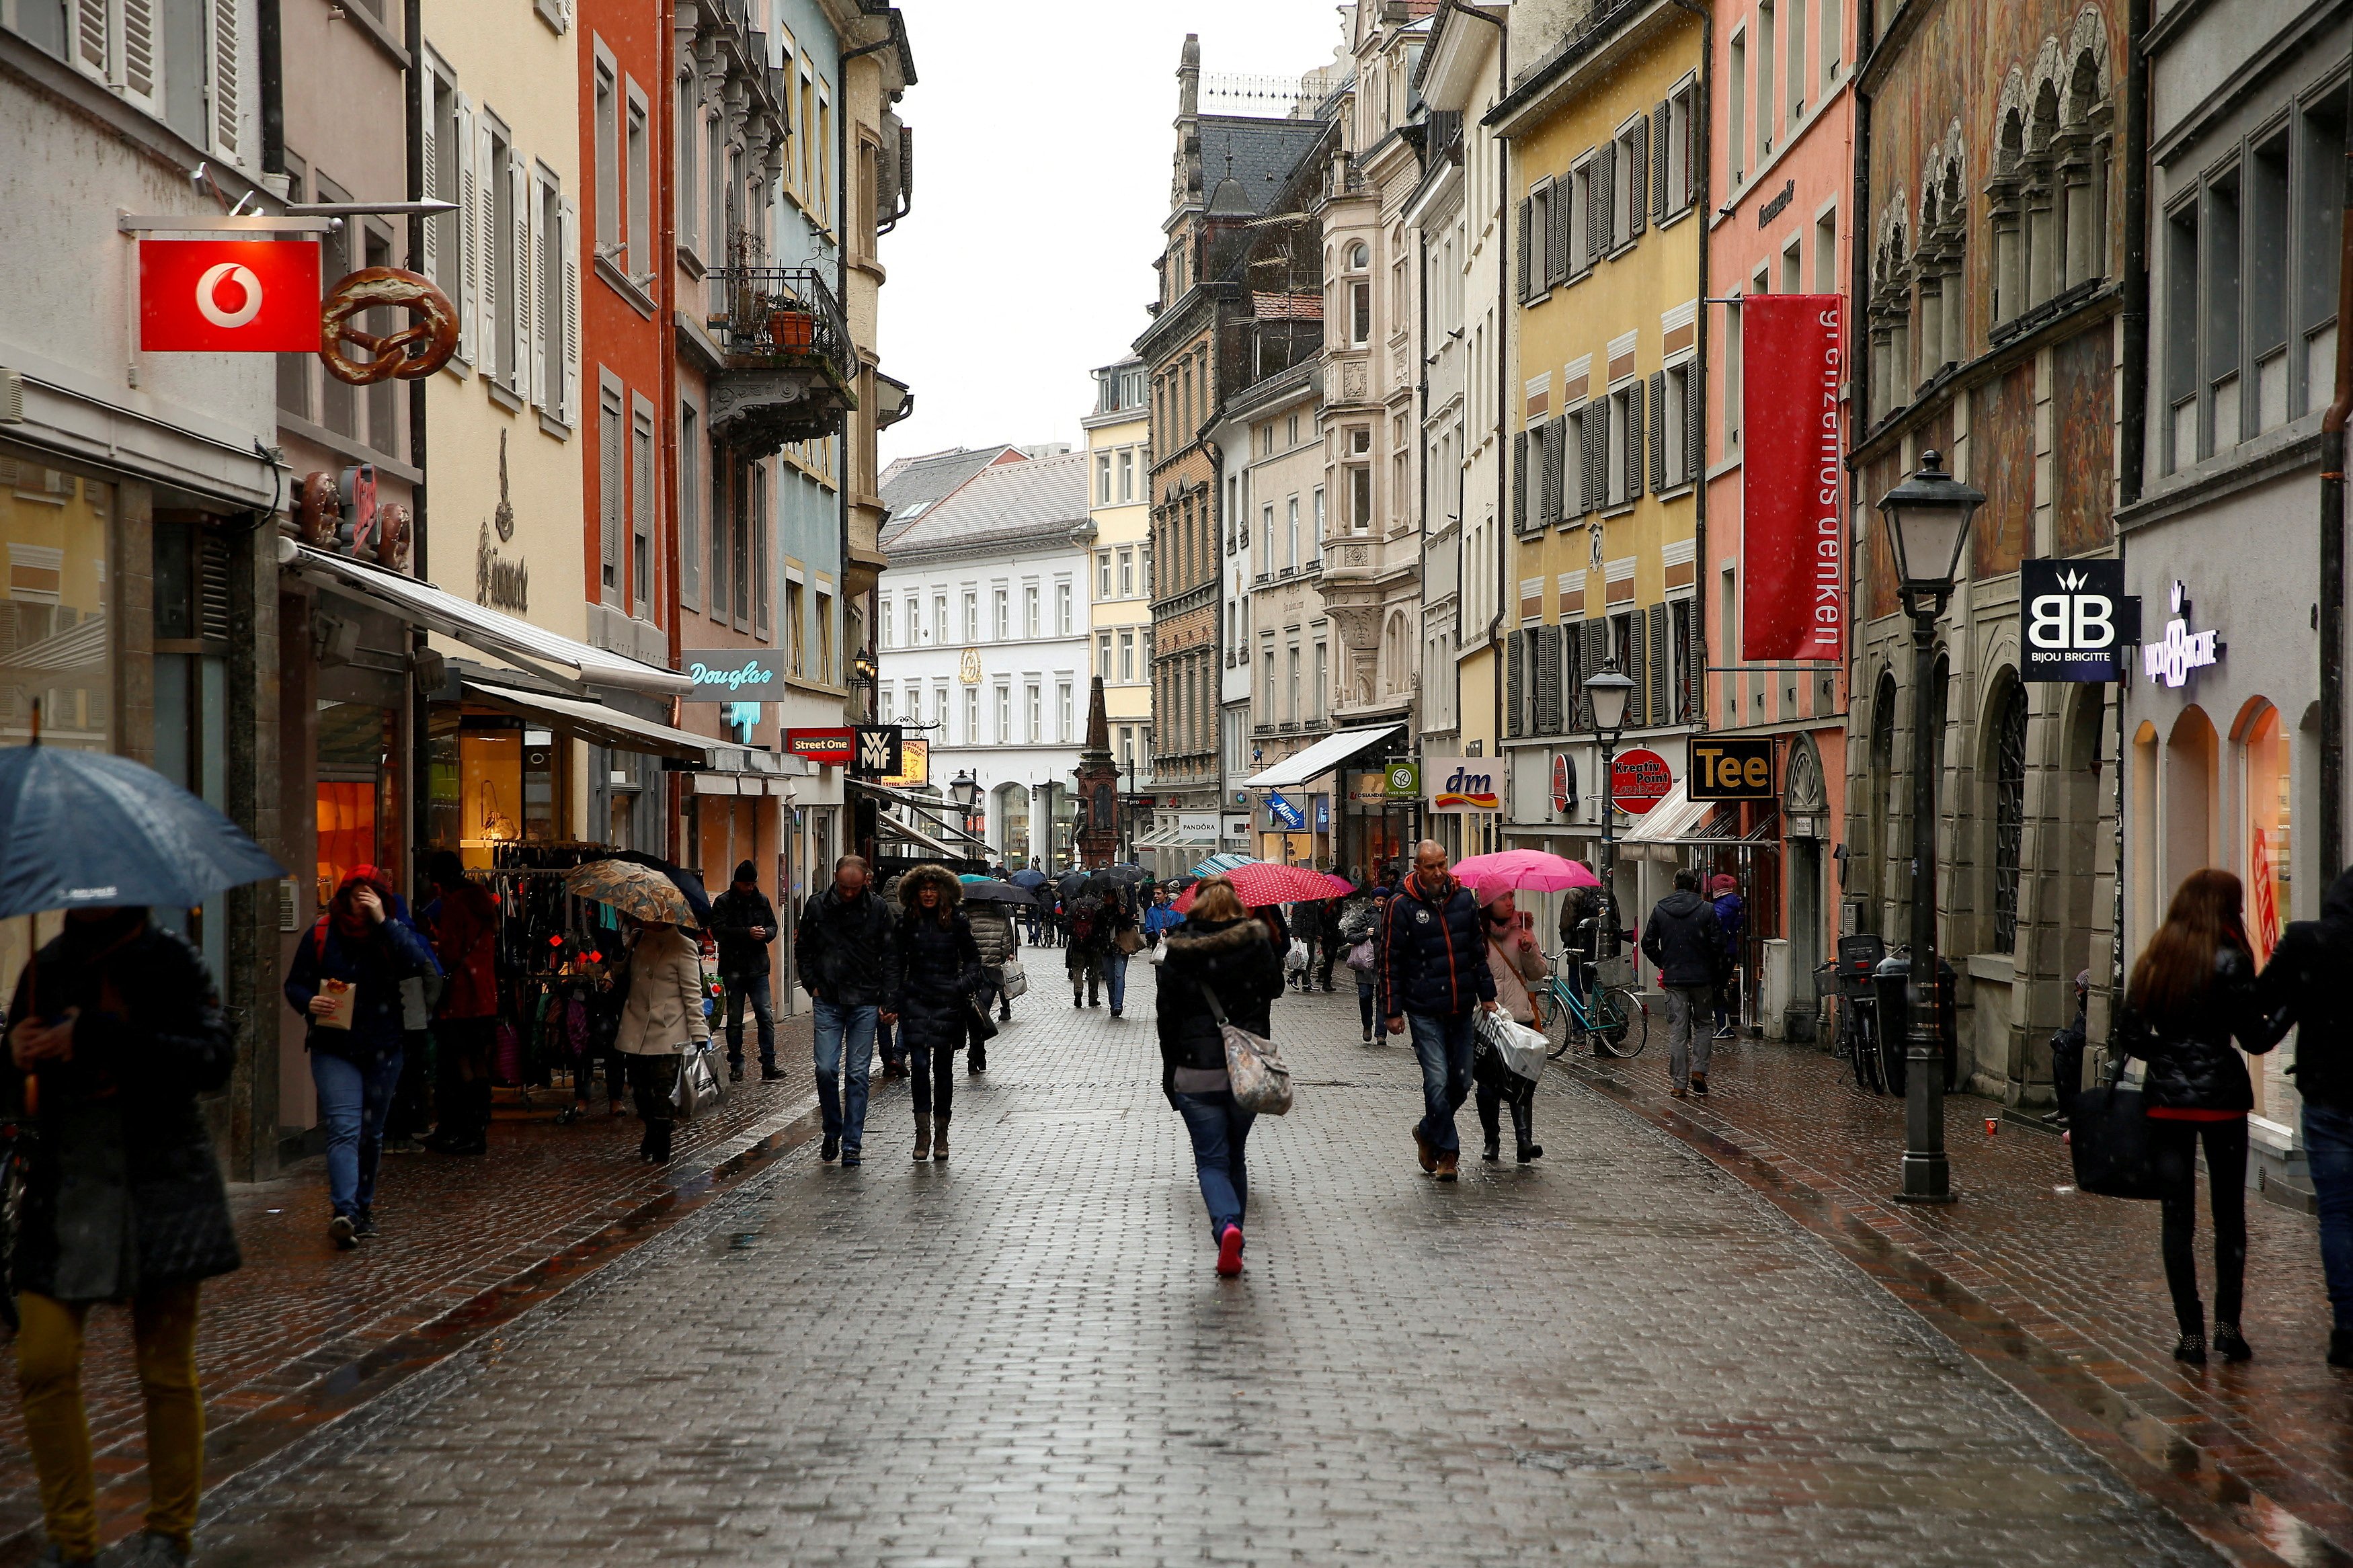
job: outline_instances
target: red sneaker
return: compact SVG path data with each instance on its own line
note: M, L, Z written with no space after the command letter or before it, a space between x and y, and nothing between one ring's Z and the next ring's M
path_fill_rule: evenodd
M1229 1278L1239 1276L1242 1270L1241 1256L1244 1239L1242 1232L1238 1226L1229 1225L1223 1231L1220 1237L1216 1271L1221 1277Z

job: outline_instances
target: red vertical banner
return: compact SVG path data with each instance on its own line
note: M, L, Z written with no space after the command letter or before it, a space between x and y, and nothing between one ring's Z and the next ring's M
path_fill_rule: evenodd
M1741 659L1746 660L1836 660L1841 658L1848 611L1841 500L1843 490L1840 392L1842 374L1841 297L1835 295L1753 295L1741 301L1743 515Z

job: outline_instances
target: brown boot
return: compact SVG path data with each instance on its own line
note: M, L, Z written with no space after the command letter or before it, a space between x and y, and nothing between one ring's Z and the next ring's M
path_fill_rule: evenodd
M936 1120L931 1158L935 1162L945 1162L949 1156L946 1118Z
M1444 1152L1437 1155L1435 1175L1439 1181L1451 1183L1458 1180L1458 1153L1451 1152Z
M933 1131L930 1119L923 1116L917 1116L914 1121L915 1133L912 1157L915 1162L923 1162L931 1157Z

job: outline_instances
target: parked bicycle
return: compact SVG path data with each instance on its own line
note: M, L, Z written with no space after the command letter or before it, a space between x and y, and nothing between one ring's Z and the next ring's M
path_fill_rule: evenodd
M1554 974L1533 991L1540 1028L1549 1040L1548 1059L1557 1059L1574 1046L1587 1043L1600 1053L1623 1060L1638 1057L1647 1043L1648 1010L1640 992L1628 985L1599 985L1595 964L1573 950L1567 949L1554 955ZM1582 997L1564 976L1577 973L1584 982Z

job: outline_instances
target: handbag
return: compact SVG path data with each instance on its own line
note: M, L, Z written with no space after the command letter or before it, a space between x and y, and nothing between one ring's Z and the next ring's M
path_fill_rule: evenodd
M1285 1115L1293 1103L1291 1073L1272 1042L1229 1022L1216 995L1205 983L1198 986L1219 1027L1225 1052L1230 1090L1240 1108L1259 1114Z
M2119 1198L2154 1200L2180 1195L2192 1190L2192 1175L2180 1152L2158 1138L2147 1116L2145 1094L2140 1087L2110 1083L2078 1091L2069 1121L2071 1150L2077 1187L2085 1192Z
M1000 967L999 991L1002 996L1008 1001L1025 994L1028 988L1025 972L1020 960L1009 956Z
M1143 950L1146 944L1143 936L1132 924L1120 929L1114 939L1114 947L1117 952L1124 956L1131 956Z
M690 1042L681 1052L677 1079L670 1097L676 1120L691 1121L701 1112L719 1104L726 1096L714 1066L715 1051L708 1043L699 1045Z
M979 1045L994 1038L1000 1031L986 1007L979 1001L976 996L967 994L965 997L968 1037L973 1044Z

